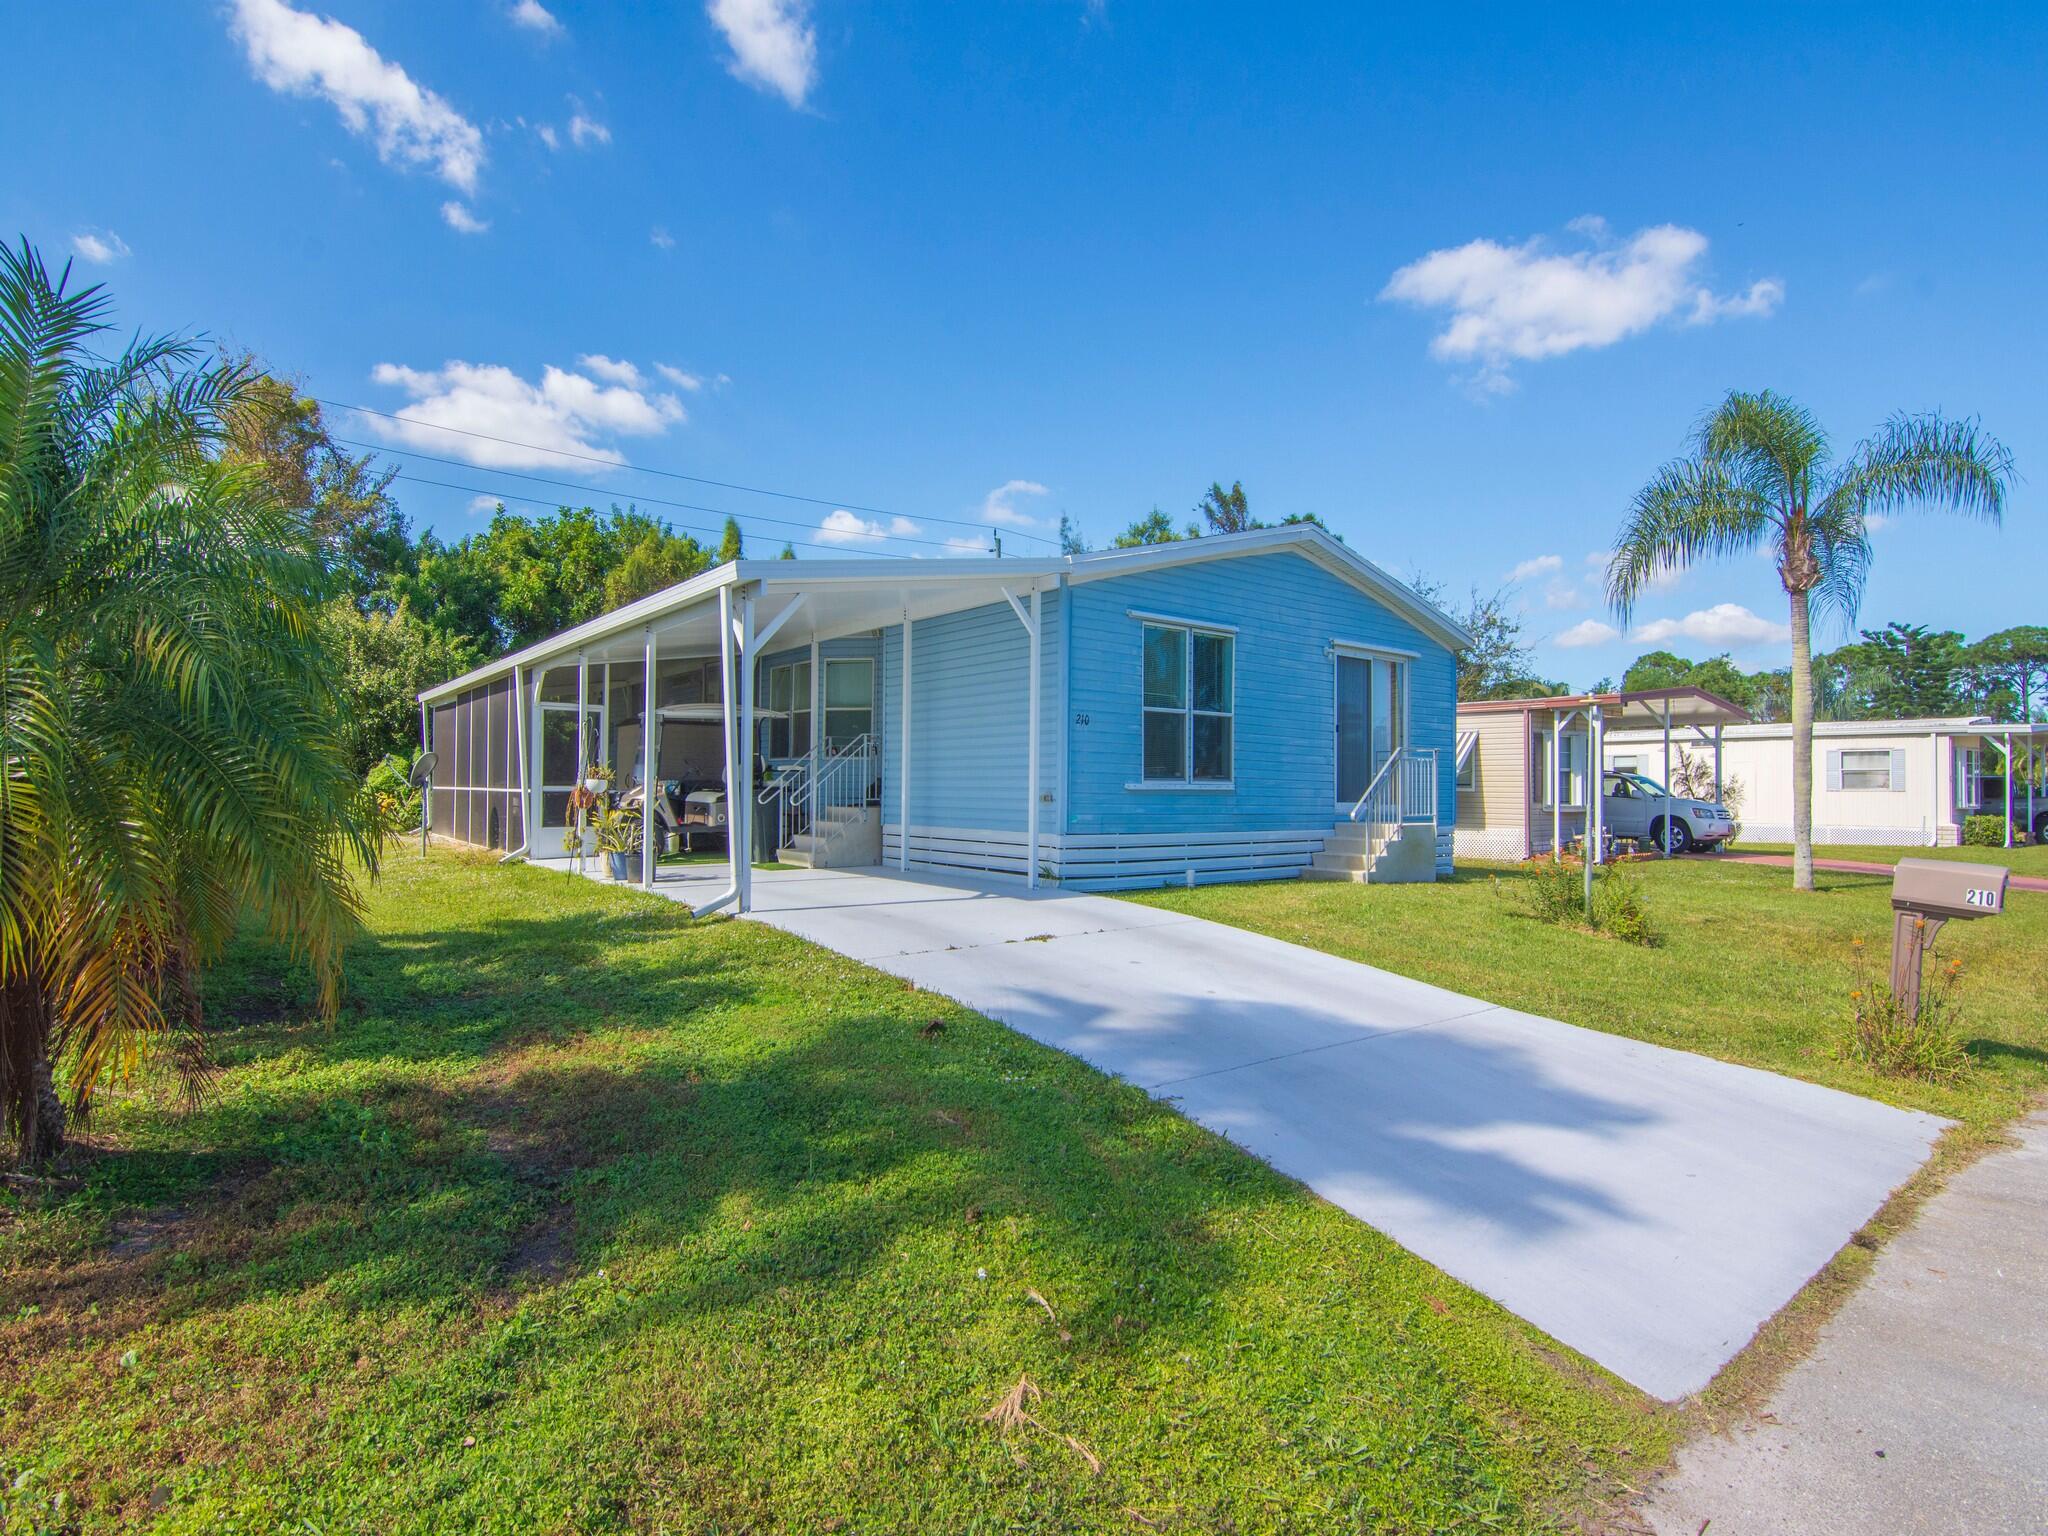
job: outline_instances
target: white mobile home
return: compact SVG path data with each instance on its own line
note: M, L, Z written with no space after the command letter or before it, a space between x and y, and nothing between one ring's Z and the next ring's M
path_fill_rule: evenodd
M2030 792L2028 765L2048 748L2048 726L1998 723L1984 717L1942 717L1879 721L1816 722L1813 749L1813 836L1815 843L1929 846L1957 844L1967 815L2003 813L2010 783L2012 825L2039 840L2048 829L2048 800ZM1740 781L1742 837L1753 842L1788 842L1792 838L1793 768L1790 722L1729 726L1722 735L1723 782ZM1662 734L1624 728L1607 733L1603 760L1609 769L1631 769L1663 781L1667 776Z

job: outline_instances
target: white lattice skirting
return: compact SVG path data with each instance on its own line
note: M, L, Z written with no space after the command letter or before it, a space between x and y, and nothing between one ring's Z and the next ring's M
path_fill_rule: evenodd
M1524 832L1507 829L1472 829L1458 828L1453 835L1453 849L1455 859L1491 862L1515 862L1527 857L1527 836Z

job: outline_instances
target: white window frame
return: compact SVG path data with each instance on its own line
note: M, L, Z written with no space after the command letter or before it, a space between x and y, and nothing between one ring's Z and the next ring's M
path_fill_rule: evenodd
M1140 775L1131 787L1213 790L1233 787L1236 740L1235 722L1237 632L1231 627L1149 618L1141 622L1140 667L1140 733L1138 742ZM1185 637L1183 649L1183 707L1149 706L1144 701L1144 656L1147 631L1177 631ZM1194 703L1193 675L1195 640L1198 635L1228 644L1230 660L1228 692L1231 706L1228 710L1198 710ZM1171 778L1147 776L1144 760L1145 719L1154 713L1183 716L1183 775ZM1223 776L1195 778L1194 722L1198 716L1229 721L1229 745Z
M1568 774L1576 767L1578 779L1578 794L1564 799L1562 809L1575 811L1586 809L1586 791L1590 765L1590 734L1586 729L1568 728L1561 733L1563 765L1561 773ZM1550 761L1553 734L1546 725L1532 730L1532 778L1537 797L1533 803L1545 809L1552 808L1560 776Z
M1894 752L1885 748L1842 748L1840 752L1840 791L1852 793L1874 792L1889 793L1897 787L1893 781ZM1851 774L1882 775L1883 783L1851 783ZM1881 760L1881 766L1851 767L1851 758Z
M813 739L825 750L830 751L833 740L846 741L854 738L832 738L828 728L830 717L835 712L842 713L864 709L868 716L868 725L865 734L872 734L875 729L876 702L875 695L876 663L871 657L829 657L823 659L822 689L820 696L821 720L815 723ZM867 669L869 681L868 702L863 706L842 705L834 706L831 702L830 676L834 667L859 667Z
M1475 740L1462 765L1457 768L1454 780L1455 788L1460 791L1471 792L1477 788L1478 761L1481 743Z
M798 758L806 756L816 739L811 707L810 662L808 657L800 657L791 661L777 664L769 668L765 694L771 709L776 708L776 680L782 673L790 676L790 703L784 720L768 722L770 741L772 746L776 726L784 727L790 751L783 754L768 753L770 757ZM805 723L807 742L803 751L796 748L796 725L799 718ZM805 674L801 689L796 685L799 670Z
M1957 747L1955 754L1955 803L1958 811L1981 811L1983 807L1982 788L1982 772L1983 752L1981 748L1969 748Z

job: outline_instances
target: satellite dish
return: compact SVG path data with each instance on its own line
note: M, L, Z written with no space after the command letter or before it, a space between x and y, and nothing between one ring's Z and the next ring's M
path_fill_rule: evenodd
M433 774L438 762L438 757L435 752L429 751L421 754L408 773L408 782L414 787L423 789L431 785Z

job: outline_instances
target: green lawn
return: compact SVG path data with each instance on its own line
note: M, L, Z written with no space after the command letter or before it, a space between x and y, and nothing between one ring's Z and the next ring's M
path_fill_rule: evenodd
M1815 858L1891 865L1905 857L1999 864L2018 874L2048 878L2048 844L2009 848L1999 847L1907 847L1876 845L1830 845L1816 846ZM1791 845L1741 842L1733 852L1790 856Z
M1467 870L1437 885L1360 885L1296 882L1140 893L1130 899L1187 912L1339 954L1522 1010L1793 1075L1962 1120L1978 1145L2048 1087L2048 894L2016 892L1998 918L1950 923L1938 937L1937 956L1962 959L1964 1022L1975 1064L1959 1085L1938 1087L1876 1076L1837 1054L1854 976L1852 941L1865 941L1871 970L1882 978L1888 966L1891 919L1887 875L1820 872L1815 893L1793 892L1788 869L1701 860L1645 860L1627 865L1640 879L1659 943L1647 949L1533 920L1511 898L1519 870Z
M0 1219L0 1528L169 1531L1276 1532L1578 1529L1575 1516L1666 1458L1679 1420L1168 1108L990 1022L772 930L719 919L695 925L665 900L482 859L398 852L374 894L344 1016L331 1030L306 1016L306 979L251 942L208 980L218 1082L203 1110L180 1114L156 1082L109 1106L54 1185L8 1180ZM1570 941L1503 918L1471 884L1393 893L1288 887L1216 896L1338 923L1385 895L1410 934L1431 929L1430 903L1504 939L1506 957L1568 953ZM1039 1389L1030 1422L1000 1429L982 1416L1024 1375ZM1682 941L1634 975L1701 962Z

